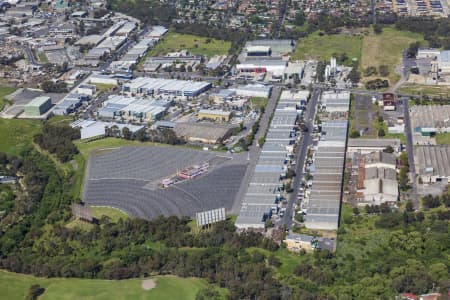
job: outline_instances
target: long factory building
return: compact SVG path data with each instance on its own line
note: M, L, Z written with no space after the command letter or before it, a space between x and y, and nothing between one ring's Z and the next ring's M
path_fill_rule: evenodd
M138 77L123 85L123 92L128 94L135 95L165 95L185 97L195 97L206 91L212 87L212 84L208 82L180 80L172 79L142 77Z
M305 226L310 229L325 230L337 230L339 222L340 209L342 192L343 175L345 160L347 132L347 121L331 121L322 123L322 135L317 147L314 157L314 161L315 171L313 175L312 186L308 204L306 207Z
M288 163L293 156L293 149L296 137L296 131L295 129L297 118L302 112L301 108L301 103L305 103L309 95L308 91L302 91L295 93L288 91L284 91L281 95L274 114L259 158L242 203L241 209L236 222L236 227L241 230L251 228L264 229L266 220L273 214L278 212L278 203L281 199L281 193L283 186L282 178L286 173Z

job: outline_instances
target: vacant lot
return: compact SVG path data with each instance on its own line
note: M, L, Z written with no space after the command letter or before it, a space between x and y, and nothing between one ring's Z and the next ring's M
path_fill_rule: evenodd
M250 97L250 102L254 109L256 108L259 109L265 108L268 102L268 98L262 97L252 97L251 99Z
M450 87L446 86L437 86L417 85L403 85L397 92L412 95L426 95L432 97L438 97L449 98L450 92Z
M443 133L441 134L437 134L436 137L436 143L439 144L449 144L450 146L450 133Z
M45 53L43 52L39 52L38 57L40 62L43 63L48 63L48 59Z
M42 300L89 299L107 300L122 299L178 299L193 300L200 289L208 286L204 280L196 278L181 278L173 276L157 276L152 278L156 281L156 288L149 290L145 290L141 288L142 279L136 279L116 281L104 280L70 279L51 279L39 278L27 275L11 273L10 272L0 271L0 287L2 291L1 299L24 299L28 291L29 287L33 284L38 284L46 289L43 295L38 298ZM224 289L220 291L225 295Z
M0 119L0 151L15 155L17 155L25 148L32 145L32 140L34 135L40 131L41 126L41 122L37 120L30 120L8 119Z
M111 84L102 84L98 83L93 85L97 86L96 87L96 92L100 94L103 93L107 91L113 90L116 86Z
M361 56L361 50L363 42L363 36L359 35L342 34L332 35L319 35L318 33L314 33L305 38L299 39L295 50L292 56L291 60L317 59L318 60L329 60L334 53L338 55L345 53L348 58L345 63L350 64L352 59L355 58L359 60Z
M363 135L369 137L376 137L378 131L374 127L373 121L375 117L375 113L373 107L371 97L366 95L355 95L354 100L352 104L352 108L354 108L354 112L353 116L354 122L351 130L355 130L359 132L363 132Z
M391 85L398 81L399 76L395 71L396 67L401 61L403 50L407 49L410 44L417 41L420 41L422 45L426 46L422 36L418 34L405 31L399 31L393 28L385 27L382 33L377 35L372 32L364 37L362 49L362 53L360 67L362 72L368 67L374 67L378 69L382 64L388 66L389 72L388 77L374 76L364 78L364 81L375 78L384 78L389 79Z
M193 54L198 55L205 55L209 57L216 55L223 55L227 54L229 49L231 46L231 42L222 40L215 39L186 34L182 34L171 32L166 36L151 50L150 55L154 56L166 54L172 52L183 50L187 50Z

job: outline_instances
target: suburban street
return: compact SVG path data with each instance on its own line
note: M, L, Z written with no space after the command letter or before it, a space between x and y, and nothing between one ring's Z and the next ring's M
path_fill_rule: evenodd
M286 229L290 229L292 225L293 209L294 204L296 201L298 189L300 188L301 181L303 177L303 168L307 154L308 148L312 141L312 132L314 123L314 119L316 107L321 93L321 89L314 89L312 93L311 98L308 104L304 117L305 124L308 130L302 134L302 138L297 148L296 159L297 157L295 175L292 187L293 191L289 196L288 202L285 214L281 222L281 226L285 225Z

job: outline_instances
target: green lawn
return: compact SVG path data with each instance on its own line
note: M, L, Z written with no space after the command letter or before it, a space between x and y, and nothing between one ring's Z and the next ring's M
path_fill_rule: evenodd
M4 107L5 103L5 101L4 97L12 93L16 90L16 88L7 86L0 86L0 111L2 111Z
M250 100L249 100L253 107L253 108L257 108L260 109L264 107L265 108L268 102L268 98L262 97L251 97Z
M378 68L381 65L386 65L389 69L389 75L385 78L389 79L391 86L399 79L399 75L395 71L396 66L400 63L403 50L407 49L410 44L420 40L422 47L427 45L423 38L423 36L419 34L406 31L400 31L390 27L384 27L382 33L377 35L371 31L368 35L364 37L362 49L362 54L360 64L361 71L370 66ZM376 78L383 78L383 77L375 75L370 77L365 77L363 81L370 80Z
M156 276L152 278L156 280L156 287L148 291L141 289L141 279L134 279L118 281L77 279L53 279L39 278L27 275L11 273L10 272L0 271L0 286L2 291L0 299L16 300L21 300L25 298L29 288L33 284L38 284L45 288L45 293L38 299L42 300L89 299L104 300L125 299L180 299L193 300L199 290L208 286L205 280L194 278L181 278L173 276ZM226 290L222 289L220 291L224 297L226 294Z
M0 119L0 151L15 155L17 155L24 149L28 146L32 146L32 140L34 135L40 131L42 125L41 121L35 120L4 119Z
M361 50L363 42L363 37L358 35L341 34L333 35L319 35L318 32L311 34L307 37L299 39L291 60L317 59L318 60L329 60L333 54L338 54L345 53L348 58L345 64L350 64L352 59L355 58L359 60L361 56Z
M446 144L450 145L450 133L441 133L436 135L436 143L439 144Z
M213 38L209 38L203 37L187 34L181 34L173 32L169 32L150 52L150 56L160 55L182 50L187 50L193 54L198 55L205 55L209 57L216 55L226 55L231 46L231 42L222 40L218 40Z
M120 218L121 219L125 219L124 220L128 218L128 215L124 212L118 209L110 207L101 207L97 206L95 207L91 207L92 214L94 218L100 219L102 216L106 216L110 218L112 222L118 222Z
M43 52L39 52L38 57L40 62L43 63L47 63L49 62L47 57L45 53Z

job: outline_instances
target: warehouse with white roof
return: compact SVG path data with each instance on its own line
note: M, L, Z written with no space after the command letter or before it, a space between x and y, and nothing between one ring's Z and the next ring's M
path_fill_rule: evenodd
M106 119L114 119L118 118L138 122L146 122L158 120L163 116L172 103L170 100L161 100L141 98L130 97L115 95L110 97L103 103L103 107L99 109L97 113L98 117Z
M350 92L346 91L337 92L329 91L324 91L321 98L322 107L324 107L326 111L331 113L336 112L348 112L350 103Z
M293 147L296 137L296 123L298 116L296 106L300 104L300 100L296 101L280 98L274 114L263 146L245 195L242 201L242 206L236 221L236 227L241 230L250 229L264 229L266 220L270 219L273 214L278 213L278 203L281 199L281 193L283 189L283 179L288 169L287 165L292 156Z
M312 183L312 187L307 207L306 206L305 225L308 229L324 230L337 230L339 222L340 209L342 192L343 176L345 160L347 131L347 121L331 121L322 123L322 137L318 144L318 148L314 156L315 171Z
M212 87L212 84L208 82L196 81L191 81L171 79L156 78L138 77L123 85L123 92L132 95L169 95L189 98L198 96Z

